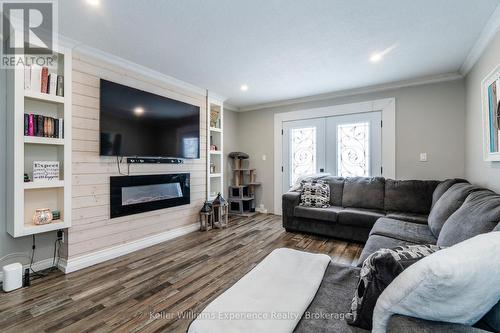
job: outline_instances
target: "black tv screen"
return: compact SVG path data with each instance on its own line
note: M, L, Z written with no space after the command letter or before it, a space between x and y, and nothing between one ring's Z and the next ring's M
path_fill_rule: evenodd
M200 155L200 107L196 106L101 79L100 84L100 154L106 156L172 157L190 159L197 159Z

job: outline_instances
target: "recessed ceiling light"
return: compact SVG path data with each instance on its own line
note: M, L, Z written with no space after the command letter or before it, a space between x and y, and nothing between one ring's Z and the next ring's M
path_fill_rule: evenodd
M370 61L373 63L377 63L383 60L384 56L391 52L392 50L396 48L397 44L393 44L393 45L380 52L376 52L371 55L370 57Z
M381 53L375 53L371 55L370 60L371 62L376 63L382 60L383 56Z
M100 0L86 0L87 4L91 5L92 6L96 7L100 5Z
M248 91L249 88L248 85L244 84L242 86L241 84L240 90L243 91Z
M138 116L142 115L144 112L144 108L143 108L139 106L134 109L134 114Z

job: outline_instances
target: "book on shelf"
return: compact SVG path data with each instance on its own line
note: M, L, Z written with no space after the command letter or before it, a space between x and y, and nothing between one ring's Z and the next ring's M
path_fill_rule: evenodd
M40 115L28 114L24 114L24 135L28 136L32 136L54 138L64 138L64 122L63 118L56 118Z
M47 137L48 127L47 117L43 117L43 130L42 132L44 137Z
M29 135L29 114L24 114L24 135L27 136Z
M57 88L56 95L59 96L63 97L64 95L64 76L57 75Z
M48 68L46 67L42 67L41 76L41 92L44 93L48 93Z
M49 72L48 67L43 67L36 65L29 65L24 67L24 89L28 91L50 94L56 96L64 97L64 76Z
M37 132L36 136L43 136L44 123L43 116L39 115L37 115L38 123Z
M57 74L54 73L50 73L48 77L48 93L55 96L56 95L57 87Z
M33 115L33 132L35 136L37 135L38 131L38 126L39 116L37 115Z
M32 66L28 65L24 68L24 89L27 90L31 90L31 67Z
M41 67L36 65L32 65L31 67L30 65L31 70L31 74L30 78L31 78L30 90L33 91L37 92L41 92L41 81L42 69Z
M33 114L31 114L29 115L28 132L30 136L33 136L34 134L34 118Z

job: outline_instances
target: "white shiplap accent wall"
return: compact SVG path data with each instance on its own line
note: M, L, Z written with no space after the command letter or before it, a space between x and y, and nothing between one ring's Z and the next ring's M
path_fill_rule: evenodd
M67 234L66 247L68 260L136 241L178 228L192 225L198 221L198 212L205 199L206 189L206 96L134 73L129 70L81 55L75 52L73 56L73 76L72 159L73 182L72 187L73 206L72 211L73 223ZM172 208L112 219L109 218L109 176L119 176L115 157L99 157L99 82L101 78L200 106L201 159L195 160L186 160L184 164L176 165L161 164L147 165L130 165L130 175L189 172L191 176L191 204ZM121 170L126 172L128 166L122 162Z

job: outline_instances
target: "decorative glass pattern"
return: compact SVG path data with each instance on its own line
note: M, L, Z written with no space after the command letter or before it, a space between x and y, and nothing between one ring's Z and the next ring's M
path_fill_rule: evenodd
M305 175L316 173L317 154L316 139L317 141L316 127L306 127L302 128L295 128L290 130L291 144L291 151L290 155L291 159L290 185L294 185L298 178Z
M338 176L343 177L370 176L370 156L369 145L370 123L366 122L361 123L343 124L338 126L337 130L338 136L338 155L337 164Z

